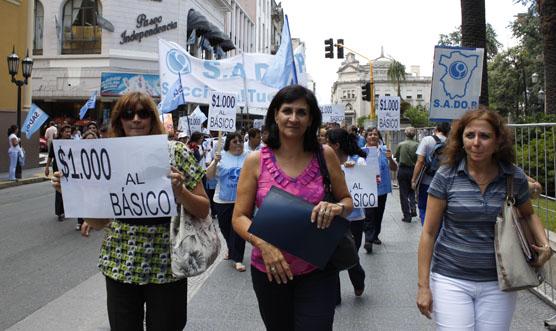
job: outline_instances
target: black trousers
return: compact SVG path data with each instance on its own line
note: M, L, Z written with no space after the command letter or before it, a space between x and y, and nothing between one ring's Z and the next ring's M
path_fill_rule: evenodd
M154 284L140 285L128 284L106 277L107 301L108 314L111 331L132 331L143 330L143 322L145 317L144 308L146 302L146 324L147 330L183 330L186 324L187 318L187 279L183 279L176 282L164 284Z
M383 194L378 196L378 208L365 208L365 226L364 224L365 240L367 242L371 242L377 239L381 231L381 226L385 208L387 198L387 194Z
M278 284L274 282L269 282L266 274L252 266L251 271L254 290L258 301L260 313L266 328L269 331L317 330L321 331L332 330L334 317L337 292L336 287L338 283L338 270L317 270L305 275L297 276L286 284Z
M61 192L55 191L55 214L58 216L62 216L60 215L64 214L64 208L62 196Z
M411 212L415 213L416 209L416 205L415 192L411 187L411 181L414 169L414 167L400 166L398 170L397 176L399 188L401 210L405 219L411 219Z
M360 263L359 263L348 270L349 277L354 288L355 289L360 289L364 288L365 273ZM350 228L353 235L357 253L361 247L363 231L364 219L359 221L350 221Z
M230 259L236 262L242 262L244 257L245 247L245 240L241 237L234 231L231 223L234 205L234 203L229 203L225 204L218 204L217 211L217 217L219 222L219 226L227 244Z

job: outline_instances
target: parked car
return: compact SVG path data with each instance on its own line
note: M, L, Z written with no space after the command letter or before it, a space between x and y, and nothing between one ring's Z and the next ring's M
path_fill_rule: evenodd
M39 140L39 148L40 152L48 152L48 148L47 141L44 137L40 137Z

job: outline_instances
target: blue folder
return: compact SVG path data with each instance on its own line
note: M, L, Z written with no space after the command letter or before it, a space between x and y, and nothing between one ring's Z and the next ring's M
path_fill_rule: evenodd
M314 205L299 197L273 186L269 191L254 218L248 231L275 246L318 267L324 269L338 244L349 228L349 221L336 215L328 229L318 229L316 223L311 223L310 218Z

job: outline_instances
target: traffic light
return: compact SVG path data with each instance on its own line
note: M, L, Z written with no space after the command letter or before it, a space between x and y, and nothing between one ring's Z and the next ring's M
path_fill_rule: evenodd
M331 38L324 40L325 46L325 58L334 58L333 49L333 39Z
M367 83L361 86L362 92L362 100L365 101L370 101L371 99L371 86L370 82Z
M344 40L342 39L337 39L337 45L336 43L337 51L337 58L339 59L343 59L344 57L344 50L343 46L344 44Z

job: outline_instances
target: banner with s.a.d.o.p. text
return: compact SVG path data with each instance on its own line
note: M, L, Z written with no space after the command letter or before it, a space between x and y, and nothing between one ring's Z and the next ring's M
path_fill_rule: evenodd
M480 48L470 48L435 46L430 108L430 120L451 120L460 118L466 111L478 108L481 89L483 66L484 49Z
M205 104L211 104L211 91L230 93L238 96L238 105L243 107L247 103L249 107L266 108L279 88L264 82L263 78L275 60L275 56L269 54L251 53L245 53L221 60L204 60L192 56L182 47L176 43L159 39L159 61L161 92L161 97L164 103L165 97L170 93L177 80L181 77L181 85L185 102ZM297 75L305 73L305 63L303 53L294 53Z

